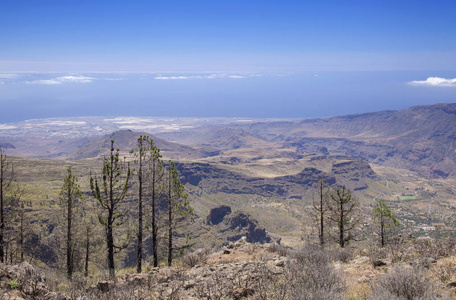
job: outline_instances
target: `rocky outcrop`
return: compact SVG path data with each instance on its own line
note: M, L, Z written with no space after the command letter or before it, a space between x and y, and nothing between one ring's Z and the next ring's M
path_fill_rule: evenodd
M298 141L288 145L295 147L298 154L319 153L325 155L344 155L353 158L368 160L374 162L380 163L385 161L385 159L392 156L396 151L393 146L378 144L374 144L361 141L357 141L341 138L321 138L305 137L307 138L302 138Z
M202 299L251 299L252 295L268 292L269 283L265 283L265 278L270 279L273 283L284 279L285 269L288 264L289 258L271 250L271 244L251 244L243 240L232 242L226 247L215 253L205 253L205 260L190 266L185 264L178 267L167 267L155 268L140 274L125 274L119 277L117 281L101 281L85 290L86 299L127 299L124 295L135 295L134 299L189 299L193 300Z
M349 160L351 161L342 162L333 164L332 168L332 172L337 179L337 181L355 190L362 190L368 188L368 183L366 179L378 180L378 176L376 174L371 168L368 162L361 160Z
M223 205L212 209L206 219L206 223L212 225L216 225L222 222L225 216L231 213L231 209L229 206Z
M206 223L213 226L217 226L217 231L225 237L227 241L235 241L239 240L243 237L245 237L246 241L250 243L268 243L274 240L268 234L265 229L259 226L257 221L248 214L241 212L232 213L230 206L223 205L212 209L206 219ZM280 239L276 239L275 241L280 243Z
M18 265L7 265L0 263L0 299L17 299L15 300L24 299L29 299L46 300L57 299L64 300L69 299L62 295L49 292L44 275L39 273L32 265L26 262L24 262Z
M245 235L247 242L252 243L267 243L271 242L271 237L268 236L265 229L258 226L258 222L249 215L241 212L239 212L229 219L226 223L229 223L229 227L226 232L230 231L235 234L227 237L228 241L235 241L240 239Z
M224 169L218 167L210 164L200 163L175 163L180 175L180 179L183 184L189 184L202 188L205 192L209 194L222 192L228 194L251 194L260 195L266 197L288 197L302 194L307 189L315 185L321 178L325 178L329 185L335 184L335 178L331 175L314 168L305 168L298 174L273 178L260 178L250 177Z

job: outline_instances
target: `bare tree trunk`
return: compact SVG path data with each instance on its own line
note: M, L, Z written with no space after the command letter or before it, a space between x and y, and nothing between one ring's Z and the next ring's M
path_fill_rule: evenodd
M5 246L4 241L5 219L4 218L4 190L5 178L6 158L6 154L5 156L0 148L0 260L3 264L4 260L5 253L4 246Z
M88 275L88 267L89 259L90 241L90 230L88 226L86 229L86 250L85 261L85 265L84 276L87 277Z
M107 227L106 232L107 236L108 260L108 267L110 276L113 280L115 277L115 273L114 250L113 227L114 200L113 189L113 181L114 177L113 170L114 158L111 152L110 160L109 183L109 208L107 222ZM113 145L111 145L111 151L113 151Z
M340 212L339 231L339 243L341 248L344 248L345 244L344 227L344 205L343 201L340 201Z
M108 222L106 234L107 234L107 239L108 257L107 255L108 263L108 267L110 276L112 279L115 278L115 274L114 253L114 243L113 239L112 220L112 213L111 210L108 214Z
M156 213L156 169L155 162L153 163L152 178L152 204L151 202L152 208L152 241L153 257L153 261L154 267L158 267L158 254L157 247L158 249L157 240L157 234Z
M19 239L20 251L20 262L22 263L24 260L24 222L24 209L23 207L21 212L20 219L20 235Z
M71 178L70 176L69 180L68 185L69 183L67 194L67 247L66 251L67 259L67 275L68 279L71 279L73 272L73 260L72 255L73 257L72 246L72 196L71 194L72 190L71 181L70 183ZM71 177L71 172L70 175Z
M168 266L172 266L172 249L173 245L172 241L173 235L172 237L173 232L172 227L172 199L172 189L171 185L172 185L171 171L169 172L168 193Z
M137 273L141 273L142 271L142 266L143 244L143 205L142 196L143 192L142 163L142 154L140 151L139 160L139 166L138 179L139 183L138 208L138 234L137 257Z
M321 179L320 184L320 224L320 245L323 246L324 244L324 217L323 198L323 182Z

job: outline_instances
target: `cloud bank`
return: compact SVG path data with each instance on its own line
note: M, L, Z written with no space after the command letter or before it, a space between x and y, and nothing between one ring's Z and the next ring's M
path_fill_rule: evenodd
M422 81L410 81L409 83L410 85L419 86L430 86L449 87L456 87L456 78L450 79L443 78L437 77L428 77L426 80Z
M154 77L154 79L161 80L178 80L197 79L211 79L224 78L228 78L239 79L246 78L246 76L238 75L217 74L210 74L208 75L189 75L169 76L158 76Z
M54 85L66 83L89 83L96 79L96 78L84 76L61 76L63 77L59 77L52 79L41 80L29 81L26 83L30 84L37 84L50 85Z

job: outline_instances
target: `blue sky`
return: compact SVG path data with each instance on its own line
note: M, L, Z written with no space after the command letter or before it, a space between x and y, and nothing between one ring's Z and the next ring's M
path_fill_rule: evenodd
M135 114L195 116L311 117L342 113L353 113L383 109L397 109L413 105L456 101L456 60L455 1L197 1L94 1L50 1L3 1L0 13L0 100L14 112L0 112L0 123L29 118L103 114L102 108L110 104L109 115ZM125 110L124 101L129 101L135 109ZM96 109L86 108L90 102Z

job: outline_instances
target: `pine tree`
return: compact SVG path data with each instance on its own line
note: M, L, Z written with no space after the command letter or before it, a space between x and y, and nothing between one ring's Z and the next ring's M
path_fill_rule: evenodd
M107 252L107 257L109 273L111 278L115 280L115 270L114 253L123 249L128 245L122 244L121 246L115 245L113 229L115 225L122 225L121 219L124 215L121 209L121 205L125 198L129 187L130 169L128 165L126 170L119 158L119 149L114 150L114 141L111 139L110 155L104 161L102 172L102 176L99 184L99 179L90 178L90 184L93 195L98 202L102 210L98 217L99 221L105 228Z
M137 272L140 273L142 269L143 243L143 238L144 198L146 195L150 195L152 239L152 245L154 261L154 267L158 267L157 242L158 227L157 220L157 200L159 192L159 186L163 176L163 164L161 160L160 150L155 146L152 139L148 136L140 136L137 141L137 146L131 152L136 158L135 163L137 167L136 173L138 182L138 233L137 268Z
M345 185L341 188L337 188L333 190L330 194L330 198L328 202L328 209L330 212L329 218L333 223L337 229L338 234L335 236L333 236L337 241L340 247L344 248L350 241L355 239L355 236L352 232L355 227L359 222L360 218L356 216L357 201L355 199L352 195L350 191L346 190Z
M78 179L72 173L71 167L67 167L67 175L65 176L63 185L60 194L60 205L63 209L63 213L65 217L66 237L66 263L67 275L68 279L71 279L74 271L74 254L76 241L74 238L75 224L78 206L79 203L82 198L82 194L78 183Z
M160 151L155 145L151 144L150 151L149 172L149 176L150 202L151 214L150 219L151 223L152 237L153 263L154 267L158 267L158 226L159 228L158 218L159 204L158 206L160 191L161 193L161 184L164 177L164 173L163 160L162 162Z
M318 227L319 241L320 245L323 246L325 242L324 234L325 230L325 215L327 208L326 209L326 204L324 188L324 180L320 179L318 183L318 201L316 204L314 200L313 206L314 212L315 213L312 213Z
M168 232L168 266L172 266L173 252L174 248L173 239L174 232L185 219L193 215L193 209L188 200L188 194L184 192L184 187L178 177L178 172L173 162L169 160L169 165L167 171L166 181L167 195L167 208L168 218L167 222Z
M385 247L387 236L390 232L388 229L391 229L400 225L400 224L395 215L391 211L387 205L382 201L378 201L376 205L373 210L373 219L378 222L379 230L380 241L381 247Z
M146 143L146 138L141 135L137 141L137 147L129 153L133 153L136 158L135 163L138 168L136 173L138 178L138 212L137 247L137 272L140 273L142 272L143 246L143 196L144 170L147 157L147 151L145 143Z

